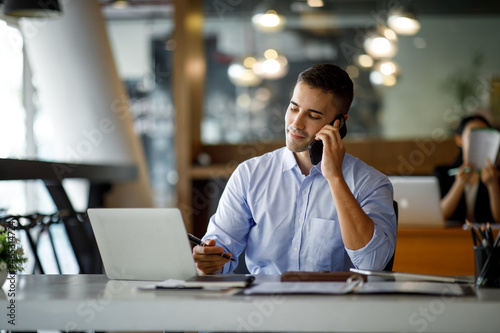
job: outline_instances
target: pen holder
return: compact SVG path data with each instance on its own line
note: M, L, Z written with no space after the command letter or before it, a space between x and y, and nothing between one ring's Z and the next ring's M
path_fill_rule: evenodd
M475 258L475 282L477 288L500 288L500 247L490 247L474 246Z

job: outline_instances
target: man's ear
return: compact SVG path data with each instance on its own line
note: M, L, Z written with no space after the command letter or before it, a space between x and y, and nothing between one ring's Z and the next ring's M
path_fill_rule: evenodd
M457 146L461 148L463 147L463 142L461 136L457 134L455 134L454 139Z

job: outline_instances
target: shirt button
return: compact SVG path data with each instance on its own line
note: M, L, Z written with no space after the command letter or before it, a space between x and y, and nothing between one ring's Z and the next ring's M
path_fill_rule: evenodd
M298 220L299 223L302 223L303 221L302 217L301 219L300 217Z
M308 194L307 193L307 190L303 190L302 193L304 195Z
M297 251L297 247L294 247L294 251L296 252Z

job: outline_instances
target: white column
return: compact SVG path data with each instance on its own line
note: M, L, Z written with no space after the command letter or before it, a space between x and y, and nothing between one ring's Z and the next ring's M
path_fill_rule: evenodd
M153 203L144 155L140 141L133 129L133 122L128 106L128 98L117 73L106 30L97 0L65 0L61 2L63 13L61 17L49 19L21 19L20 23L30 64L36 79L43 111L49 115L51 134L53 138L53 150L48 158L56 161L98 164L136 164L140 172L137 181L115 185L107 201L107 206L120 207L152 207Z

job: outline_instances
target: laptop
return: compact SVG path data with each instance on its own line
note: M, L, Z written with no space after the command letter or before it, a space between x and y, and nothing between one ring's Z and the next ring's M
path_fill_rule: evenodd
M161 281L169 279L186 280L196 276L196 270L191 248L180 210L176 208L121 208L117 209L105 208L94 208L87 211L103 263L106 275L109 279L130 280L144 280Z
M392 183L394 190L394 198L398 203L399 215L398 222L400 226L414 226L437 227L445 227L445 221L442 214L440 203L441 197L437 178L432 176L390 176L389 178Z

